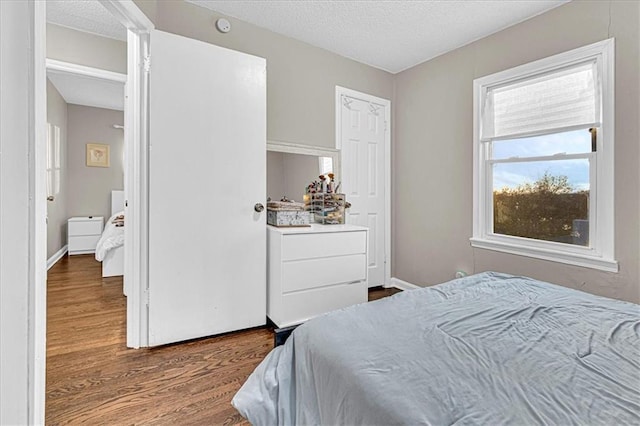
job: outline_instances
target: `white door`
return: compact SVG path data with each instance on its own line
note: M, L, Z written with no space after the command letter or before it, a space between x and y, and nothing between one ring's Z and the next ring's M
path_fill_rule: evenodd
M369 227L368 268L369 266L368 279L369 287L384 285L386 273L385 268L386 235L385 228L387 222L385 202L386 139L385 134L387 126L385 109L389 107L379 102L343 95L339 98L341 115L339 132L341 143L343 190L352 206L347 212L347 223Z
M151 35L149 194L149 345L153 346L236 330L265 324L266 314L266 241L265 214L254 211L254 205L265 202L266 184L266 63L263 59L198 41L154 30Z

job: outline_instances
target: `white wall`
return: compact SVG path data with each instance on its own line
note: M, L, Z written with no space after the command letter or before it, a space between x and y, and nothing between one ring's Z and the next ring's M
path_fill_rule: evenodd
M29 165L27 160L29 145L28 97L24 95L28 92L29 80L29 29L23 26L29 21L29 8L26 3L0 2L0 99L0 306L0 424L23 424L27 422L28 394L27 380L28 374L28 294L29 272L28 252L29 230Z
M46 256L44 241L38 246L35 235L46 232L45 215L44 173L32 175L31 170L44 170L43 152L35 151L36 134L43 143L46 124L44 105L34 113L37 98L45 99L46 77L44 73L44 49L38 40L40 24L44 30L44 5L31 1L12 2L0 1L0 115L0 425L14 425L44 422L44 393L35 391L41 387L44 391L44 336L46 306L37 293L43 292ZM34 51L41 56L39 73L35 74ZM44 197L38 201L30 197L31 190L36 197Z

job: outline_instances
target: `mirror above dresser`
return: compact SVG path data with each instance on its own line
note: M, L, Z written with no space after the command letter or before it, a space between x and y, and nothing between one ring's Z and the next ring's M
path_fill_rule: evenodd
M267 141L267 197L277 201L286 196L289 200L302 201L306 186L311 182L318 179L319 174L334 173L336 182L340 181L341 170L340 163L340 151L336 149L320 147L276 141Z

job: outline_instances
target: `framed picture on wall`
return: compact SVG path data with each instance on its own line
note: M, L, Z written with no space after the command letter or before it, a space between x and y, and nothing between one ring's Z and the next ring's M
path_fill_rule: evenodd
M86 143L86 165L90 167L110 167L110 147L108 144Z

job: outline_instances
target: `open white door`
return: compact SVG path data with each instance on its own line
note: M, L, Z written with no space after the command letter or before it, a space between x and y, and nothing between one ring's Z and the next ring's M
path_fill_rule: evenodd
M265 324L266 315L266 248L265 213L255 211L254 206L265 201L266 185L266 63L263 59L198 41L154 30L151 34L149 192L149 345L153 346L226 332Z

